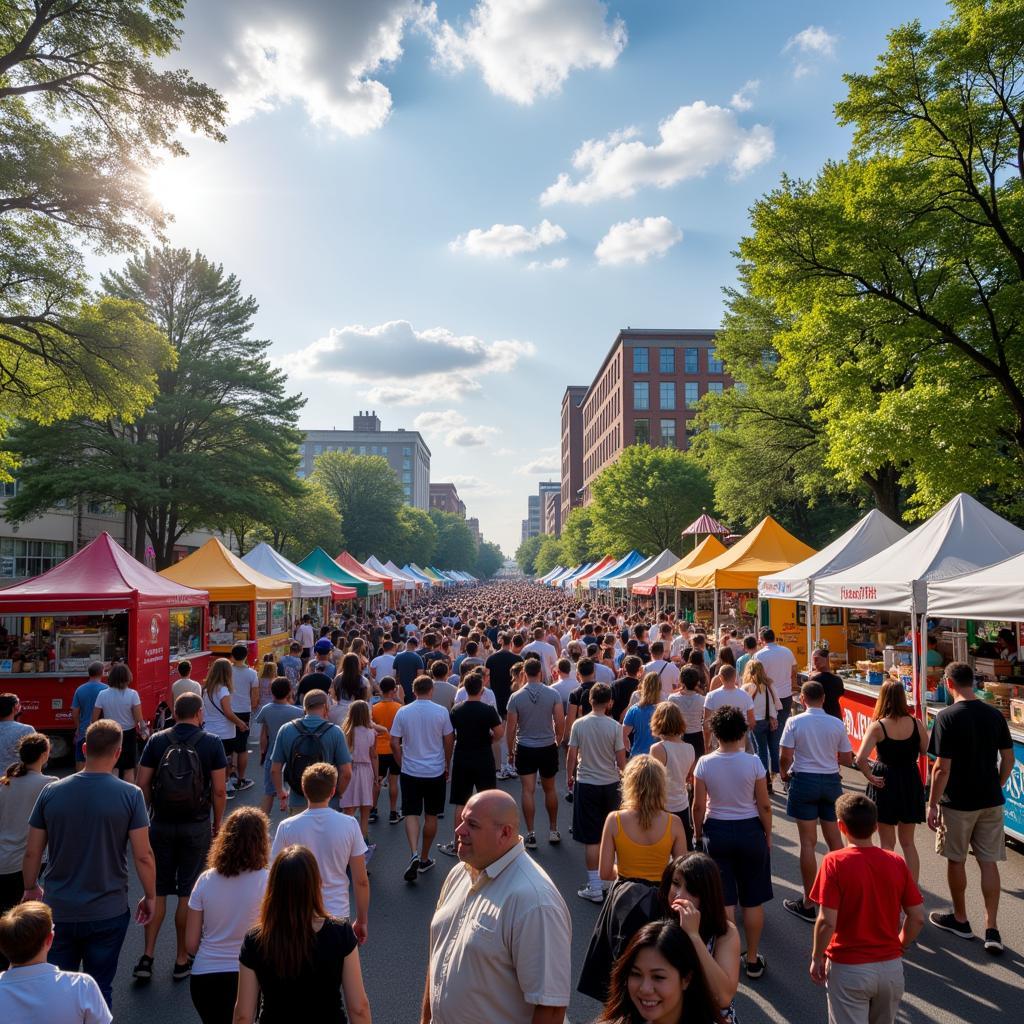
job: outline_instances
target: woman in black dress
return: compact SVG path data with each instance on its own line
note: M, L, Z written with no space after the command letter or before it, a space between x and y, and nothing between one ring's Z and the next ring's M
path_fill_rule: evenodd
M904 686L900 681L889 680L882 685L873 714L873 720L863 738L856 762L858 768L868 780L867 796L875 802L878 809L878 826L880 845L886 850L895 850L897 837L905 860L915 880L919 878L920 862L915 843L915 827L925 821L925 801L923 785L918 765L920 756L927 751L928 735L922 722L912 716L908 707ZM873 749L877 755L874 761L869 759Z

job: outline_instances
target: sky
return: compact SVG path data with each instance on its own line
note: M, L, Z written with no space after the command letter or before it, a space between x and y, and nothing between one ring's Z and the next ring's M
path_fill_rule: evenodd
M845 95L842 73L870 70L891 29L915 17L932 26L946 15L935 0L860 0L859 4L749 0L704 5L694 0L300 0L191 0L176 63L223 92L230 110L226 144L184 137L190 156L159 167L150 178L155 196L174 217L166 238L222 263L260 303L255 329L306 403L298 418L302 428L350 428L354 412L374 408L386 429L420 429L432 453L431 479L453 482L486 537L514 553L529 496L541 480L559 478L560 397L568 384L589 384L620 328L715 328L722 313L722 288L735 281L735 246L747 229L749 206L785 174L805 178L849 149L849 130L836 125L832 105Z

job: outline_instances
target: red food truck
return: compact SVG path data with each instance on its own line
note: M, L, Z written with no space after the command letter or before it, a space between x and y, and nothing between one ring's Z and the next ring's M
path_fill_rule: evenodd
M204 679L211 657L207 645L208 593L175 583L148 569L130 555L105 532L75 554L42 575L0 592L0 691L17 693L22 707L21 720L52 737L55 757L68 754L73 737L71 706L76 687L86 680L88 664L98 661L106 666L119 661L128 664L141 699L144 718L151 721L161 700L170 703L170 689L180 658L192 661L194 678Z

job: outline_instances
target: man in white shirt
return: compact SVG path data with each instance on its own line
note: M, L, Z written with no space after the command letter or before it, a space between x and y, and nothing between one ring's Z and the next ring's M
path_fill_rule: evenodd
M823 709L825 693L820 681L808 681L800 690L806 712L788 719L780 740L780 776L788 784L787 813L796 820L800 841L800 866L805 898L783 901L784 909L813 924L817 917L817 909L809 898L817 872L816 849L818 824L830 850L840 850L843 845L834 803L842 794L842 782L838 765L849 766L853 763L853 753L844 722L828 714Z
M232 658L232 679L231 710L248 726L253 708L259 705L259 679L256 671L247 665L248 646L240 643L234 645L231 652ZM236 790L243 791L255 783L246 777L248 758L248 745L249 731L238 729L234 740L232 764L228 785L229 794Z
M301 657L304 663L311 657L312 651L316 638L309 614L304 614L301 622L297 629L293 639L300 645L301 651Z
M665 657L665 647L664 642L659 640L651 645L652 661L645 665L643 669L643 675L652 672L658 675L661 687L661 696L663 700L679 688L680 673L678 667Z
M304 770L302 777L302 790L307 802L306 810L279 823L271 849L271 861L287 846L295 844L307 847L315 856L321 875L323 903L328 914L337 918L352 918L353 929L361 944L366 941L370 890L366 866L366 855L374 850L366 845L356 818L331 809L329 803L337 788L338 774L334 765L317 762ZM350 912L348 872L351 872L356 908L354 917Z
M390 640L385 640L382 645L380 654L371 661L369 665L371 680L375 683L379 683L384 677L392 675L395 656L395 643Z
M748 735L754 731L755 723L753 700L747 692L737 686L737 677L735 667L728 665L722 665L719 674L723 685L708 693L705 699L705 708L703 729L705 748L708 752L712 750L710 720L715 711L724 706L736 707L745 717L749 731Z
M545 641L545 628L541 625L537 625L532 632L533 640L525 645L521 653L525 659L532 653L541 661L543 671L543 678L544 682L550 682L554 676L558 655L554 647Z
M781 730L792 713L792 695L797 689L797 665L795 656L787 647L777 644L774 631L768 628L760 630L763 646L752 655L752 660L756 660L762 664L782 705L778 718L778 725Z
M670 656L674 662L681 660L682 652L687 648L691 646L691 627L688 622L683 621L678 624L678 635L672 641L670 652Z

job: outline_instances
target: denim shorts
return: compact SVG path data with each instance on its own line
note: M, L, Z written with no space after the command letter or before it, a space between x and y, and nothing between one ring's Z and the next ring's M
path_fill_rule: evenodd
M725 906L757 907L771 900L773 895L770 854L763 826L759 817L740 820L726 820L709 818L704 822L703 835L704 852L714 860L720 870Z
M835 822L837 818L835 807L836 801L843 793L841 777L839 773L808 773L800 772L791 775L787 804L787 814L792 818L798 820Z
M269 754L263 765L263 774L264 796L275 796L277 791L273 783L271 773L272 763ZM282 771L285 768L282 765Z

